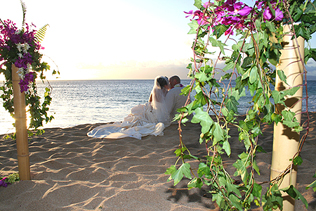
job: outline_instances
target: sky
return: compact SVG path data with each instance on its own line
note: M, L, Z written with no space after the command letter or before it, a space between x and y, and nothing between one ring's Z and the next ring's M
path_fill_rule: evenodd
M44 58L50 64L52 68L60 71L60 80L81 79L152 79L159 75L171 76L178 75L183 79L187 78L188 69L186 67L192 56L191 44L193 39L193 35L188 35L189 27L189 19L185 18L183 11L188 11L194 9L194 0L129 0L91 0L87 1L69 0L24 0L27 9L26 18L26 23L34 23L38 29L46 24L50 24L43 42L42 42ZM22 15L20 0L0 0L0 19L12 19L21 27ZM311 69L316 69L315 63L310 63ZM253 0L246 0L245 2L252 5Z

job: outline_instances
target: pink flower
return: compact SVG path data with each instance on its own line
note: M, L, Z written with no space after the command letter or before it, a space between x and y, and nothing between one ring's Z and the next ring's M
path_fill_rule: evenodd
M265 9L265 11L263 12L263 16L265 20L270 20L272 18L272 14L269 8Z
M237 13L242 16L248 16L250 13L252 9L252 8L247 6L246 4L243 9L239 10Z
M283 18L283 13L278 7L275 11L275 20L277 21L281 21Z

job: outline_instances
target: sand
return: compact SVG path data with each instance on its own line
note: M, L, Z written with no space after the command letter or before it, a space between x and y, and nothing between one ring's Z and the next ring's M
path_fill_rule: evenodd
M164 130L164 136L148 136L140 140L132 138L127 138L116 140L98 139L86 137L86 133L100 124L87 124L69 128L56 128L46 129L44 135L30 139L29 145L30 155L31 174L32 180L28 181L20 181L10 185L6 188L0 187L0 211L13 210L112 210L182 210L219 210L218 206L213 202L207 188L186 190L186 180L182 181L175 188L172 181L166 182L169 176L164 174L167 168L174 164L176 160L174 153L179 143L177 125L172 125ZM297 187L309 203L310 208L306 209L301 201L296 201L296 210L316 210L316 195L312 189L305 190L306 186L316 179L312 177L315 173L316 167L316 143L315 138L316 134L315 127L316 114L311 112L311 131L302 152L303 164L298 167ZM10 139L4 140L0 136L0 176L5 176L18 171L18 167L15 141ZM261 174L257 181L269 181L270 170L273 126L263 125L264 134L260 138L260 143L268 153L257 154ZM201 156L205 155L205 146L198 143L200 129L199 125L189 123L183 130L183 141L190 150L192 154ZM227 169L231 174L235 171L231 165L235 162L238 154L245 150L238 140L237 130L231 130L231 138L232 156L224 158Z

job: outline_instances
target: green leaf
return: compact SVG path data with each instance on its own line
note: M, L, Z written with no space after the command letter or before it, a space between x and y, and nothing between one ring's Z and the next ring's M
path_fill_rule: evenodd
M261 198L262 188L262 186L256 183L253 184L252 194L256 197Z
M201 108L197 108L195 111L195 115L193 117L191 121L193 123L200 123L200 124L202 127L201 132L205 134L206 133L211 129L211 127L214 123L214 122L207 112L203 111Z
M208 79L207 75L203 72L200 72L195 74L195 78L199 80L200 82L204 82L208 80Z
M282 97L280 92L276 90L273 90L271 94L272 94L272 98L273 98L275 104L281 104L285 105L284 101L281 101Z
M243 131L239 133L239 139L240 141L244 140L244 144L246 148L247 151L251 145L251 143L248 132L247 133L247 128L242 128L244 129ZM246 124L245 125L246 127Z
M189 85L187 86L182 88L181 93L181 95L183 95L187 96L191 88L191 85Z
M38 30L34 36L37 41L41 43L44 39L47 29L49 25L50 24L47 24L45 25Z
M266 153L266 152L263 148L262 146L257 146L256 149L257 152L261 152Z
M252 68L250 72L249 78L249 82L252 84L259 80L259 77L258 70L257 66L256 66L252 67Z
M266 193L263 199L263 209L266 210L270 210L280 208L282 211L283 207L283 200L281 192L278 189L278 187L276 183L275 185L271 187L271 190Z
M199 25L196 20L193 20L189 23L188 24L190 27L190 32L189 30L188 34L196 34L197 32L197 28L198 30Z
M275 113L274 112L271 116L272 121L273 121L277 124L282 121L282 116Z
M245 68L249 67L252 63L254 59L252 58L254 57L248 57L250 56L247 57L244 59L241 67L244 68Z
M306 40L309 40L310 38L310 34L307 30L305 25L303 24L305 23L301 23L298 25L294 25L295 32L298 38L300 36Z
M218 24L220 25L217 25L213 28L215 28L214 32L215 34L217 39L219 39L221 36L222 35L226 32L229 27L229 26Z
M237 105L239 105L238 101L236 100L234 96L230 96L229 98L226 98L225 103L228 110L231 110L235 112L236 113L238 113Z
M285 90L281 92L283 97L287 95L293 96L300 88L301 87L293 87L293 88Z
M193 102L193 106L194 108L199 107L200 107L204 106L207 102L207 96L204 95L202 91L200 92L197 91L197 94L195 96L196 100Z
M223 130L219 124L220 123L215 122L212 127L213 142L213 146L224 139L224 135Z
M238 189L238 185L231 184L228 180L225 184L226 184L227 190L228 193L232 193L231 192L235 193L240 197L242 196L239 190Z
M306 189L311 188L313 188L313 191L316 192L316 180L310 184L306 187Z
M301 165L303 163L303 159L299 156L296 156L293 161L293 164L296 165Z
M283 124L291 128L296 127L298 127L300 125L296 118L294 118L295 114L295 113L291 111L283 110L281 113L284 119L283 122Z
M175 170L177 170L175 165L170 166L166 171L165 174L170 175L168 174L173 174L173 173L177 171ZM168 180L169 180L169 179L168 178Z
M293 21L296 22L299 20L303 13L303 10L299 7L296 8L296 13L293 17Z
M247 171L247 168L245 164L242 160L237 160L233 165L236 169L236 173L235 171L234 176L239 176L240 174L241 178L246 185L247 183L247 181L249 174Z
M223 71L232 70L234 67L235 63L231 61L228 63L227 63L223 69Z
M231 149L230 144L227 140L223 142L223 148L228 156L232 155L231 154Z
M209 37L209 39L213 47L219 47L221 51L222 54L225 55L224 47L226 45L224 44L219 40L214 39L213 37Z
M201 189L201 188L203 185L203 183L201 179L199 178L193 178L188 184L188 188L189 190L193 188L197 188Z
M200 0L195 0L194 5L195 6L199 9L202 7L202 1Z
M289 185L291 186L281 189L279 189L285 192L291 196L293 198L297 200L297 199L302 201L307 209L308 205L308 204L306 200L300 192L292 185Z
M277 73L280 79L287 84L288 84L286 80L287 77L286 76L284 73L285 72L281 70L277 70Z
M276 32L276 27L272 22L268 21L267 20L266 25L269 29L271 32Z
M187 148L186 147L182 147L181 149L174 150L176 151L174 152L178 158L185 150L186 152Z
M235 207L239 210L243 210L242 203L240 199L236 196L232 194L230 194L229 197L230 200Z
M241 80L242 78L242 80L247 79L250 75L250 71L253 70L249 68L242 76Z
M210 175L210 167L208 166L204 163L200 163L199 166L197 173L198 173L199 177L202 177L204 175Z
M183 163L179 168L179 169L172 173L171 177L174 181L174 186L176 185L182 180L183 176L185 176L190 179L192 178L191 175L190 168L190 164L188 163Z
M253 167L255 171L256 171L259 176L260 174L259 168L256 161L257 160L254 160L253 163Z

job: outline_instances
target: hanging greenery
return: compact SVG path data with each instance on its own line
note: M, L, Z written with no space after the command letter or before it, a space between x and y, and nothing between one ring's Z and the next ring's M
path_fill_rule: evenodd
M293 95L300 89L304 89L308 100L306 73L305 65L310 58L316 60L316 49L311 48L308 43L316 29L316 1L302 0L294 0L256 1L253 7L237 0L217 0L204 3L200 0L195 0L194 5L198 8L185 13L191 18L189 34L196 34L192 45L193 55L191 62L188 66L190 76L192 80L191 84L183 89L182 93L190 96L194 92L191 103L178 110L183 113L175 118L183 123L187 122L189 115L194 114L191 123L201 124L200 144L204 143L206 147L206 157L200 157L193 156L182 141L181 124L179 124L180 138L180 147L174 152L178 157L177 162L165 171L176 186L185 177L191 180L188 184L188 188L200 188L206 184L211 190L212 198L222 210L249 210L253 205L262 206L264 210L281 209L283 200L281 192L286 192L295 199L301 199L307 207L307 203L303 196L292 186L280 189L278 185L293 166L301 163L300 151L308 133L308 121L301 125L297 120L296 115L302 115L292 111L285 102L288 97ZM256 159L256 155L265 151L258 143L258 139L262 132L262 124L282 123L296 133L305 132L300 141L298 152L293 156L292 165L276 178L269 181L270 185L267 191L262 190L262 183L257 182L256 177L260 172ZM289 87L281 91L274 90L276 76L286 84L287 78L283 70L277 70L276 66L280 63L281 51L287 43L283 43L283 29L284 25L289 25L293 36L292 38L296 44L298 37L303 37L308 44L305 49L305 57L300 56L297 62L302 64L304 71L296 77L304 77L305 83L300 86ZM222 154L231 155L230 140L230 127L236 127L239 132L239 141L245 146L244 150L233 165L237 171L231 176L224 168ZM239 118L239 101L247 92L251 94L252 100L246 114ZM200 163L198 169L193 170L187 160L197 159ZM279 111L275 104L283 105L284 109ZM226 79L225 87L220 85ZM240 178L240 184L236 181L236 177ZM219 75L220 81L214 78ZM303 98L297 103L302 103ZM310 187L315 187L314 182ZM308 105L306 111L308 117Z

